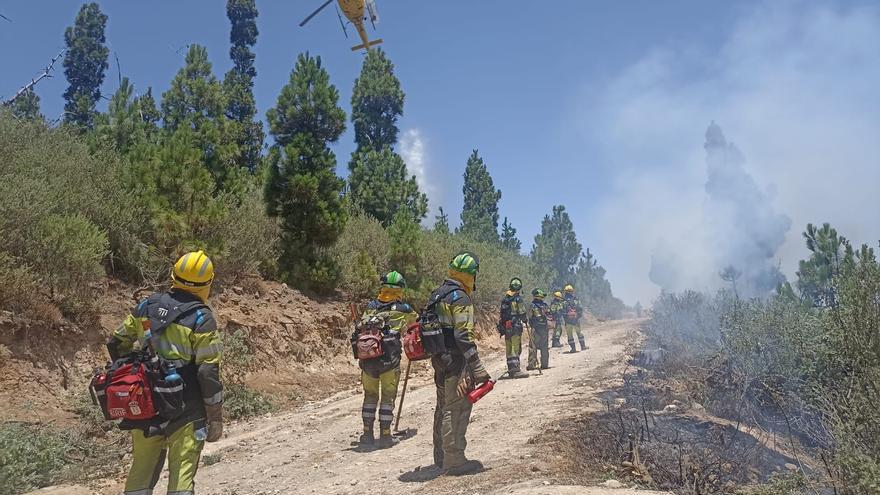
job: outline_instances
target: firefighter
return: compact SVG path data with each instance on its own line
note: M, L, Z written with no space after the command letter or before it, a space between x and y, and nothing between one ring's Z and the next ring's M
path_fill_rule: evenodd
M381 286L377 297L369 302L352 337L353 350L357 359L357 340L360 328L367 327L375 316L382 320L382 356L376 358L359 360L359 365L362 370L361 379L364 391L362 414L364 431L360 438L361 445L368 446L375 444L374 425L378 408L380 435L376 446L383 448L391 447L397 440L392 436L391 427L400 374L401 350L401 335L409 325L417 319L417 313L403 299L406 282L403 276L396 271L392 271L380 278Z
M565 319L568 344L570 348L570 353L578 352L574 338L574 333L576 332L582 350L586 350L585 340L580 325L580 321L583 316L583 308L575 293L573 286L569 284L565 286L564 306L564 319Z
M446 351L432 356L437 401L434 412L433 441L434 463L450 475L459 475L477 472L483 468L479 461L466 459L464 450L467 444L466 435L472 407L466 396L473 389L491 379L480 359L474 337L475 313L471 295L475 288L475 282L479 267L479 261L473 253L465 252L454 257L449 266L448 277L439 288L434 291L428 301L437 300L433 307L442 326Z
M550 319L550 309L544 300L547 294L540 288L536 288L532 290L533 300L529 312L529 326L531 330L530 336L528 364L526 369L531 370L538 369L538 354L540 351L540 369L545 369L549 368L548 329L548 322Z
M498 325L498 331L505 340L506 358L509 378L515 378L527 377L529 375L521 370L520 357L522 349L522 340L523 328L527 318L527 310L520 294L522 287L521 279L514 277L509 284L509 289L502 299L500 307L500 317Z
M157 482L167 455L169 470L168 494L193 495L194 481L204 441L215 442L221 438L223 430L222 408L223 400L223 386L220 379L221 343L215 318L207 303L214 275L213 263L203 251L186 253L174 264L172 272L172 289L157 293L139 303L109 340L107 347L112 359L116 360L133 352L136 345L141 349L151 348L166 365L173 365L183 381L185 406L183 414L174 420L159 419L121 422L120 428L131 430L133 460L125 485L125 495L150 495ZM162 320L164 328L158 335L152 335L151 329L157 329L156 319L170 314L178 315L172 323Z
M564 327L564 298L562 292L557 290L553 295L553 299L549 305L550 311L554 318L555 326L552 341L552 347L557 348L563 347L560 340Z

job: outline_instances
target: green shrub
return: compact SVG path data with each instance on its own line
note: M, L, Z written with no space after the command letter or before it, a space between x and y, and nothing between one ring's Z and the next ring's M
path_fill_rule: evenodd
M274 274L278 251L278 235L277 222L266 215L262 192L255 183L249 183L241 195L225 194L221 197L221 202L226 206L226 210L213 227L208 230L209 250L213 248L209 253L214 261L219 281L234 281L243 276L260 274L269 275Z
M43 428L14 423L0 424L0 495L14 495L50 484L59 478L59 474L69 460L70 448L63 434Z
M225 385L224 394L224 413L230 420L244 419L269 413L276 409L276 405L268 398L257 391L241 384L230 383Z
M389 270L389 236L378 220L358 210L350 212L349 218L341 235L336 244L332 249L333 255L341 269L341 287L347 291L358 297L366 297L375 291L379 275Z

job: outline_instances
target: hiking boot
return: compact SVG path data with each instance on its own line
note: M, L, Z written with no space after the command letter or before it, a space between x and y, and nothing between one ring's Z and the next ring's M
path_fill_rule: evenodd
M484 466L480 461L474 460L467 460L463 464L445 469L445 475L458 476L477 473L483 470Z
M401 441L398 438L394 437L390 434L381 434L377 442L376 441L376 446L381 449L389 448L395 445Z
M552 347L555 348L559 348L563 347L559 339L555 338L554 338L552 342Z
M530 371L538 369L536 366L532 365L528 365L526 368L527 371Z
M526 378L530 376L528 373L524 372L521 370L516 370L508 373L508 376L513 379L522 378Z
M364 430L364 433L360 436L359 440L359 444L363 446L370 446L374 445L375 441L373 430Z

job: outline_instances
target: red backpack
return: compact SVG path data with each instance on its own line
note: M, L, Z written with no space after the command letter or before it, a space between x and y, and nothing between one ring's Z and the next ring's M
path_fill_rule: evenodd
M403 339L403 345L404 351L409 361L416 361L430 358L431 356L425 349L422 340L422 332L421 323L415 322L407 327Z
M362 360L378 358L383 355L382 341L383 337L383 330L385 326L385 320L379 316L373 316L359 325L357 341L356 340L357 358Z

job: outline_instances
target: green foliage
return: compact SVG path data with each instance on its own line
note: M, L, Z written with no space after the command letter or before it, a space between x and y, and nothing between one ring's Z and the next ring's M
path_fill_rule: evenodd
M614 297L609 280L605 279L606 270L595 259L588 248L585 254L582 253L575 274L574 283L581 302L594 314L600 318L620 318L626 308L625 304L619 299Z
M230 55L234 65L224 77L223 88L227 101L226 114L230 121L230 131L237 146L237 153L234 160L237 165L253 172L259 165L264 137L262 122L255 119L256 111L253 88L256 71L254 64L255 55L251 49L256 44L258 33L256 19L258 15L255 0L228 0L226 9L231 25L230 40L231 44Z
M342 275L341 286L356 297L367 297L374 294L380 274L389 270L390 241L388 233L376 219L359 211L354 211L350 216L340 237L333 249L333 255L341 269Z
M505 216L502 226L500 241L503 248L516 252L519 252L521 248L521 241L516 238L516 230Z
M224 412L225 416L232 420L246 419L251 417L263 415L271 412L277 409L277 406L268 398L255 390L244 385L232 383L234 384L227 384L224 389Z
M195 44L190 46L185 61L185 66L180 69L171 83L170 89L164 93L161 105L165 131L173 135L184 131L187 135L187 144L193 151L188 155L194 159L198 157L198 164L206 169L213 177L216 188L234 192L240 185L243 171L234 163L239 151L232 134L232 124L225 114L227 104L221 83L213 75L206 48Z
M415 176L407 176L406 164L401 157L387 146L378 151L369 149L354 152L349 167L351 171L348 179L350 186L350 199L367 213L375 217L386 227L390 224L398 212L405 210L416 222L425 217L427 210L427 196L419 191Z
M95 114L95 106L101 95L100 88L104 78L104 73L108 66L109 49L105 45L105 31L107 16L102 13L97 3L87 3L81 7L73 26L67 28L64 35L67 48L63 64L69 85L64 93L65 105L65 121L81 128L91 128Z
M582 246L577 240L572 223L563 205L553 206L552 215L545 215L541 227L541 233L535 236L535 241L531 253L531 257L534 262L550 271L553 287L561 287L575 279L575 265L581 256Z
M104 273L101 262L108 252L109 246L106 234L97 226L81 214L75 213L66 215L54 214L44 217L38 222L34 237L26 255L34 265L39 266L43 276L43 283L71 298L73 303L83 303L90 299L89 285L97 281Z
M13 115L17 118L23 120L43 120L43 116L40 112L40 98L31 88L13 100L9 107Z
M393 222L388 229L388 234L390 243L389 258L391 268L403 274L407 281L409 288L418 290L422 283L420 262L424 259L422 239L422 232L419 226L412 218L408 211L401 209L394 216Z
M401 88L400 82L394 74L394 66L381 49L368 50L364 60L360 75L355 81L351 99L352 109L352 119L358 151L382 151L385 147L390 148L396 144L398 132L397 121L402 114L405 96Z
M51 484L68 461L69 449L63 436L45 431L41 428L12 423L0 424L0 495L14 495Z
M281 254L279 258L279 269L283 278L289 282L321 292L328 292L336 287L340 277L338 266L326 249L334 244L344 228L347 213L341 194L344 183L335 173L336 160L328 145L338 140L345 127L345 113L338 105L338 91L329 81L329 76L318 58L301 53L287 85L282 90L275 108L269 110L267 117L276 143L270 152L268 178L264 188L268 215L281 218Z
M473 150L472 154L468 159L464 174L463 197L464 202L461 214L461 225L458 231L463 234L481 242L498 243L500 240L497 232L499 215L498 210L498 203L501 197L501 191L495 189L492 179L477 150Z
M0 113L0 154L5 157L0 166L0 228L4 241L0 248L16 267L26 267L40 285L46 288L63 304L67 298L74 299L103 272L102 263L108 264L111 269L121 263L142 244L139 235L146 228L142 204L127 193L122 168L115 154L100 151L92 152L79 138L62 129L50 129L38 122L18 122L7 113ZM113 256L105 257L108 248Z
M835 292L835 278L839 276L844 263L852 262L853 250L848 240L837 233L829 224L825 223L822 227L817 229L813 224L808 224L803 235L811 255L809 259L800 261L798 273L798 289L802 295L818 307L832 307L836 305L837 299Z
M790 285L781 286L778 295L766 300L741 300L729 291L712 298L701 294L662 295L654 305L653 319L648 330L674 357L703 367L707 356L718 355L724 367L706 377L713 403L727 406L722 411L801 438L818 447L829 464L839 493L874 493L880 486L880 464L875 453L880 449L880 414L876 408L880 395L876 385L880 380L880 268L873 250L864 244L858 251L827 224L818 230L810 224L805 232L810 258L801 262L797 287L802 291L798 295ZM782 491L757 491L753 493L784 493L789 484L778 481Z
M441 235L449 235L451 232L449 222L449 216L444 211L442 205L439 209L439 213L435 217L435 223L433 228L435 232Z
M253 180L247 180L241 195L225 194L218 199L224 207L224 215L209 227L203 239L214 242L210 250L215 266L222 267L217 276L219 281L233 281L243 276L258 274L270 276L275 273L278 254L280 248L278 228L276 220L266 215L262 191Z

